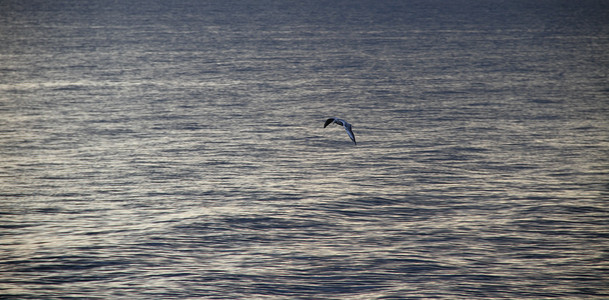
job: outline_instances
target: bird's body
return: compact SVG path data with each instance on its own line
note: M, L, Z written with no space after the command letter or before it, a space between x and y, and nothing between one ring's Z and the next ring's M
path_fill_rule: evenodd
M356 142L354 134L352 130L352 125L347 122L344 120L337 118L330 118L325 121L324 128L328 126L329 124L334 123L343 126L349 136L354 143L355 145L356 143Z

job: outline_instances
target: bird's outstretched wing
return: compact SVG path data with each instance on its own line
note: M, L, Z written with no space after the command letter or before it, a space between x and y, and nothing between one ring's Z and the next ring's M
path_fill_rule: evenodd
M325 128L335 120L335 118L330 118L326 120L324 125L324 129Z
M344 124L344 127L347 133L353 142L356 144L356 142L354 134L352 131L352 127L351 125L347 123L348 124Z

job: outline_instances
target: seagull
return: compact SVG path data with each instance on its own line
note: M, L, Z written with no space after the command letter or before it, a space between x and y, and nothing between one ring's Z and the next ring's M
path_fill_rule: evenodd
M333 122L339 125L343 126L349 136L354 143L355 145L356 143L355 137L352 130L352 125L345 121L341 119L337 118L330 118L325 121L324 128L325 128L330 124Z

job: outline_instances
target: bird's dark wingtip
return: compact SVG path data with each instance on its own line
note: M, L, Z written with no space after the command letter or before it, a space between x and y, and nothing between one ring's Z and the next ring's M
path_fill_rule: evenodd
M326 120L324 124L324 128L325 128L334 121L334 118L330 118Z

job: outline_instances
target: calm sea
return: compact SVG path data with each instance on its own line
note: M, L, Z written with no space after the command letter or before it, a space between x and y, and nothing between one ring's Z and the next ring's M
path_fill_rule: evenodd
M0 299L410 299L423 298L472 299L607 298L609 288L609 2L597 0L496 0L211 1L58 1L0 0ZM358 143L353 144L341 126L322 127L327 117L340 117L351 123Z

